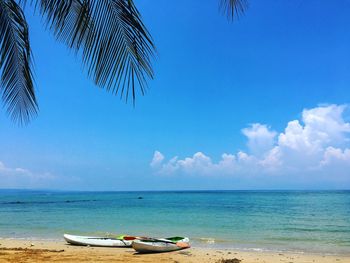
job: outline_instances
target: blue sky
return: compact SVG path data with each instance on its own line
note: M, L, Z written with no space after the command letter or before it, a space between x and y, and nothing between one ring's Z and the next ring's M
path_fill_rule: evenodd
M221 189L349 188L350 176L347 172L349 140L349 111L347 105L350 100L350 32L349 1L271 1L250 0L250 6L244 17L232 23L218 13L218 1L179 0L175 1L135 1L157 45L158 55L154 62L155 80L149 82L150 89L144 97L138 96L135 108L93 85L81 68L80 61L63 45L55 41L51 33L42 26L41 19L27 11L35 63L36 88L40 107L39 116L26 127L18 127L7 118L3 109L0 113L0 183L1 188L41 188L95 190ZM238 164L229 164L238 167L223 171L212 168L221 161L223 153L231 154L237 159L240 152L254 158L254 172ZM299 120L305 141L320 148L299 148L290 155L291 144L286 129L290 121ZM204 156L211 159L199 169L185 169L181 162L169 166L169 159L178 156L178 160L196 160ZM277 152L282 166L273 171L268 170L261 172L260 165L273 151ZM325 120L329 125L321 125L308 121L310 116ZM329 156L339 158L327 167L323 166ZM163 157L151 167L156 150ZM308 160L312 167L299 164L299 159ZM263 147L263 153L256 153L255 147ZM292 162L284 156L295 156ZM170 173L163 167L173 167ZM309 150L314 152L304 156ZM249 128L246 134L241 131Z

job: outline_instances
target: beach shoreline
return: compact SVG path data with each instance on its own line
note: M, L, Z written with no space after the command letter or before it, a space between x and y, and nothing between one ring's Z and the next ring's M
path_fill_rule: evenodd
M75 246L69 245L63 241L57 241L21 239L0 239L0 262L27 262L31 263L38 262L66 262L70 263L81 262L139 262L143 263L150 262L191 262L195 263L214 262L219 262L223 259L228 260L240 260L245 263L254 262L276 263L285 262L292 263L321 262L319 263L334 262L341 263L350 262L350 254L325 254L284 252L248 251L225 249L200 248L196 247L175 252L155 254L138 254L131 248L112 248Z

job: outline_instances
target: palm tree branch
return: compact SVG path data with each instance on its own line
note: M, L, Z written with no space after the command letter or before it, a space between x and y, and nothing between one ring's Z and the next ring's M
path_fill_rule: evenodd
M87 70L88 75L92 78L95 84L123 97L127 100L130 93L134 102L136 98L136 88L139 87L141 94L144 94L147 86L147 78L153 78L154 75L151 63L155 50L151 36L142 22L141 17L132 0L35 0L35 5L39 7L40 12L46 19L46 24L48 28L52 29L57 39L64 43L78 54L82 56L83 65ZM128 92L130 88L133 92Z
M12 119L21 124L26 124L33 117L37 114L38 107L34 91L32 71L31 50L29 42L28 28L24 14L19 5L13 0L0 0L0 59L1 81L0 90L2 94L2 99L6 107L8 113Z
M107 84L107 89L117 93L120 91L120 96L127 99L129 94L129 88L132 88L133 100L135 100L135 87L136 83L132 80L136 77L142 94L144 93L146 86L146 76L153 78L153 72L151 64L151 58L155 49L150 35L143 24L137 10L132 1L121 0L113 1L101 0L98 4L93 5L91 18L94 23L92 28L98 31L99 38L94 37L94 30L89 31L90 35L87 38L87 44L84 50L84 61L90 60L89 71L93 76L96 83L100 86Z
M232 20L239 17L244 14L249 5L247 0L220 0L219 7L222 12L230 19Z

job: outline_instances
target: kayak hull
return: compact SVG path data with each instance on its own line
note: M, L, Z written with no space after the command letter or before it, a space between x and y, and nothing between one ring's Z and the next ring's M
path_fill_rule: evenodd
M64 239L65 239L67 243L74 245L85 246L89 246L110 247L131 247L132 243L132 240L126 240L113 238L105 237L98 237L82 236L78 236L74 235L64 234Z
M142 253L158 253L175 251L184 249L190 247L188 238L185 238L180 241L176 243L170 242L164 239L157 240L153 241L147 240L135 240L133 241L132 246L137 252Z

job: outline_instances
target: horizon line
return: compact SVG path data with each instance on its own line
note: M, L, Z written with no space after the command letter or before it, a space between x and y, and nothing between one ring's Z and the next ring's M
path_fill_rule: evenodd
M251 192L255 191L260 192L279 192L283 191L288 192L296 192L298 191L311 192L324 191L322 192L343 191L350 191L350 189L312 189L274 189L181 189L149 190L82 190L70 189L72 190L64 189L56 189L34 188L1 188L0 186L0 191L35 191L42 192L46 191L55 192L102 192L100 193L107 192Z

